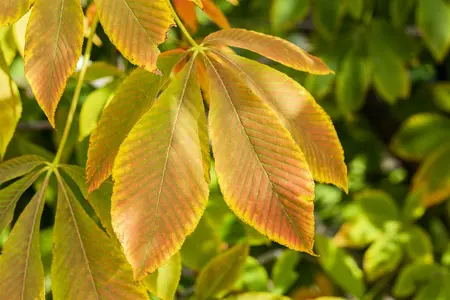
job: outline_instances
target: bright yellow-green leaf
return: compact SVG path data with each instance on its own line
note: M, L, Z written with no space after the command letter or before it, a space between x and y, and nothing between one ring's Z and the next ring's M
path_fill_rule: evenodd
M220 54L224 59L232 65L255 94L263 100L278 113L279 117L290 132L304 154L315 180L334 184L348 192L347 170L344 160L343 150L330 118L307 91L298 83L281 72L256 62L231 54Z
M130 1L132 0L95 0L100 20L106 33L117 48L125 57L133 63L151 72L157 72L157 59L160 52L157 46L166 40L169 28L174 25L174 20L172 14L168 5L167 0L153 0L150 2L146 0Z
M180 55L163 55L159 57L158 65L162 72L162 76L155 75L142 69L137 69L129 76L125 80L119 87L114 97L106 108L101 116L96 128L91 136L86 170L86 175L89 186L89 190L92 191L99 187L102 183L111 173L114 161L119 150L120 146L138 120L151 108L158 93L167 82L171 73L173 66L180 60Z
M208 72L211 82L211 103L209 115L209 127L218 178L225 200L230 208L244 221L273 240L296 250L312 253L314 238L314 205L312 201L314 197L314 182L303 154L289 133L283 126L273 110L252 92L240 78L238 74L233 73L214 59L206 57Z
M15 44L13 31L11 27L0 27L0 45L1 51L2 51L8 66L12 63L16 55L17 50Z
M284 296L282 296L274 294L261 292L251 292L247 293L244 293L236 295L235 295L225 298L227 300L288 300L291 298Z
M355 200L358 204L361 209L361 213L365 215L372 224L380 228L380 229L384 227L388 221L395 221L399 219L399 210L394 199L388 194L383 191L379 190L367 190L358 194Z
M450 113L450 85L446 82L441 82L443 83L438 83L434 85L433 85L432 89L434 97L433 99L436 105L437 106L442 110L448 113Z
M39 231L42 211L45 203L44 198L45 193L50 177L48 174L35 195L20 216L8 238L4 246L0 260L0 299L22 300L33 299L44 300L44 273L39 246Z
M240 276L234 286L235 289L239 290L252 291L256 292L261 291L267 291L269 282L269 277L267 272L263 265L255 258L248 256L243 270Z
M244 267L248 255L249 247L245 244L239 244L213 259L203 268L198 277L195 286L195 292L198 299L201 300L212 299L216 296L223 296L233 287Z
M423 35L425 42L436 60L441 61L445 58L450 46L450 31L447 29L450 28L450 4L444 0L418 0L418 6L416 10L416 22L418 27Z
M272 3L270 13L270 20L272 28L275 32L281 32L293 28L297 23L302 21L306 17L309 10L309 4L310 4L308 0L274 0Z
M32 10L26 33L25 56L25 74L32 89L37 101L45 113L51 124L55 127L55 119L54 117L57 106L64 90L68 79L75 69L76 65L81 53L83 38L83 14L81 4L79 0L67 0L45 1L40 0L35 3Z
M346 247L361 248L366 246L372 242L380 238L383 234L382 230L370 222L370 220L365 216L360 216L353 220L350 220L344 223L339 230L335 235L333 239L336 244L341 247Z
M403 253L402 246L399 240L395 236L390 236L379 239L368 248L364 254L363 263L364 271L369 281L374 281L387 275L397 269L403 258Z
M20 54L23 58L24 55L26 30L30 17L31 13L31 9L29 12L25 14L22 18L15 23L13 28L15 41L16 43L17 49Z
M57 299L73 299L77 298L84 299L147 299L145 289L133 281L131 269L118 245L105 234L86 213L77 199L58 173L58 200L53 237L52 286L53 297Z
M11 24L15 22L21 18L30 8L34 1L35 0L0 0L0 26L6 26Z
M114 229L120 240L128 260L132 266L136 279L141 279L147 274L153 272L178 251L185 239L196 227L207 204L209 189L207 180L209 180L209 144L207 136L206 118L199 87L193 75L194 57L176 77L151 108L136 124L120 147L113 169L114 187L111 211Z
M204 44L223 45L247 49L267 57L268 58L295 69L315 74L328 74L332 72L319 58L309 54L294 44L277 37L243 29L225 29L211 34L204 39Z
M163 300L170 300L175 299L175 295L180 280L182 267L181 264L181 256L177 253L171 258L162 266L159 269L152 273L143 280L143 283L152 294Z
M434 259L433 251L433 247L430 236L429 237L428 233L418 226L414 226L406 231L406 239L405 244L406 252L411 259L415 262L433 263Z
M36 171L18 180L6 187L0 190L0 233L9 225L13 218L15 208L17 202L21 196L36 180L43 171Z
M92 81L106 77L110 77L111 76L116 77L120 77L124 75L124 73L115 66L109 64L104 62L95 62L88 66L86 72L84 79L84 81ZM73 74L74 79L75 77L77 80L80 72L77 72Z
M450 140L450 118L438 114L428 113L422 113L413 116L406 120L400 129L393 138L390 146L392 150L402 158L413 160L421 160L430 154L439 147L442 143L444 141Z
M28 156L23 156L8 160L1 164L0 165L0 184L5 182L27 174L31 172L34 169L45 164L45 159L41 157L34 155L26 155Z

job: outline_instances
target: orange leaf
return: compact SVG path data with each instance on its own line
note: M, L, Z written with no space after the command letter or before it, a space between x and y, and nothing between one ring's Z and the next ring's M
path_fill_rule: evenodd
M194 4L201 8L203 8L203 5L202 0L188 0L191 2L196 3ZM187 1L185 0L184 0L182 1Z
M161 88L167 83L173 67L179 60L181 56L177 51L171 55L161 54L158 65L162 71L162 76L155 75L142 69L137 69L128 77L124 81L120 86L114 97L104 111L98 123L97 127L91 136L86 169L86 175L90 193L98 188L111 173L114 161L120 146L130 131L143 114L147 112L153 104L156 97Z
M324 110L320 107L306 89L285 74L257 62L232 54L221 53L214 51L219 55L238 72L254 93L263 100L278 113L278 115L304 153L308 164L314 177L317 181L335 184L347 192L348 188L347 170L344 160L343 150L331 120Z
M207 64L211 85L211 103L209 117L209 126L218 180L226 202L239 217L270 238L293 249L313 254L314 230L313 200L314 196L314 182L301 150L281 123L274 112L246 86L240 78L215 61L208 58Z
M111 213L114 229L123 247L125 254L133 269L135 278L139 280L149 273L153 272L162 265L179 250L187 235L193 232L207 204L209 189L209 145L207 137L206 120L200 89L192 73L195 59L192 59L176 77L155 103L153 107L138 121L121 146L114 165L113 176L115 183L113 192Z
M73 72L80 56L83 39L83 15L80 1L76 0L58 0L54 1L37 1L34 6L28 24L26 34L25 55L25 74L36 97L37 101L45 113L53 127L55 127L54 114L69 77Z
M221 44L250 50L275 61L300 71L304 71L315 74L328 74L333 72L320 59L308 53L292 43L277 37L243 29L225 29L211 34L204 39L204 43L207 44L219 45Z
M139 0L135 1L125 0L96 0L97 9L99 14L100 20L106 33L117 48L127 59L151 72L158 73L157 66L157 58L160 52L157 46L166 40L169 28L174 25L173 17L167 2L167 0Z
M198 26L197 17L195 9L195 4L192 2L185 0L173 0L173 4L176 11L179 16L191 32L196 32L198 28Z
M10 25L20 19L30 8L34 1L35 0L0 0L0 26L6 26Z
M202 0L203 6L203 11L207 14L210 19L220 27L224 29L230 28L230 25L227 19L223 13L215 4L212 0Z

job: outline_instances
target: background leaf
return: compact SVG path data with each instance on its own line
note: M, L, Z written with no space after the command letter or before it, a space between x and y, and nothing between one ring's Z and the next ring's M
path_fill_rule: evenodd
M151 274L145 278L143 282L149 291L154 295L164 300L168 300L175 299L175 295L180 280L181 272L181 258L178 252L171 258L162 266L156 271Z

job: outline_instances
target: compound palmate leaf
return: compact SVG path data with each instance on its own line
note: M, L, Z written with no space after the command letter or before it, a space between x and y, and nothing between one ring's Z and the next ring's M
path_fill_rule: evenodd
M39 156L35 155L27 155L11 159L1 164L0 165L0 184L27 174L36 168L45 164L45 159Z
M151 72L157 72L157 59L160 52L157 46L166 40L168 30L174 23L173 17L168 6L167 0L154 0L150 1L146 0L95 0L101 22L108 36L122 54L133 63L142 67Z
M22 300L33 299L45 299L44 292L44 272L39 247L39 231L41 216L44 205L44 196L50 177L48 173L36 194L22 213L14 227L4 247L3 252L0 258L0 299Z
M32 89L37 101L45 113L51 124L55 127L55 111L66 85L68 79L75 69L78 60L81 54L81 50L83 39L83 14L81 4L79 0L67 0L45 1L40 0L35 3L32 10L26 33L25 54L25 74Z
M52 287L53 296L58 299L147 299L145 289L133 281L131 269L117 244L98 228L94 221L90 219L61 176L57 172L58 184L58 201L53 236Z
M133 268L136 279L142 279L146 274L154 271L179 250L186 236L191 233L196 226L206 206L209 192L208 182L209 174L209 146L206 129L206 119L199 86L193 75L194 58L190 60L157 100L152 108L138 121L121 146L114 165L113 176L115 181L111 211L114 230L122 244L127 258Z
M275 112L251 91L239 77L213 58L206 58L206 64L211 82L211 104L209 116L209 127L219 182L227 204L242 219L273 240L296 250L313 253L314 233L314 217L313 212L314 182L303 153L276 116Z
M15 22L21 18L30 8L34 1L35 0L0 0L0 26L6 26L11 24Z

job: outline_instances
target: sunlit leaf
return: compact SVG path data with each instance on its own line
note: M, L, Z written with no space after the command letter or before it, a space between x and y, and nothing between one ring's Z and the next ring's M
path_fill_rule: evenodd
M179 253L177 253L171 258L162 266L159 269L152 273L143 280L143 283L152 294L164 300L170 300L175 299L175 295L180 280L182 267L181 264L181 259Z
M363 263L365 273L369 281L374 281L384 276L386 276L397 269L403 258L403 253L402 246L398 238L393 236L387 237L378 240L369 247L364 254Z
M157 59L160 52L157 46L166 40L169 28L174 25L174 20L168 4L166 0L154 0L150 2L146 0L130 1L132 0L95 0L100 20L106 33L117 48L125 57L133 63L151 72L157 72Z
M131 270L118 246L103 232L97 226L89 217L62 178L58 174L58 201L54 227L53 242L52 281L52 294L57 299L77 298L90 299L148 299L145 290L133 281Z
M296 23L302 21L306 16L309 10L309 1L305 0L274 0L271 7L270 14L270 19L272 28L276 32L281 32L285 30L290 29L296 25Z
M347 170L344 160L343 150L330 118L303 87L295 81L284 74L269 67L236 55L226 54L221 54L227 61L231 63L242 76L254 93L258 96L277 112L279 117L290 132L304 154L315 180L322 182L331 183L341 187L344 191L348 191Z
M135 278L139 279L154 271L178 251L187 235L193 232L207 204L209 189L207 179L209 179L209 145L207 137L206 118L199 87L193 75L194 58L192 59L176 77L151 108L135 125L121 146L114 165L113 174L115 182L112 203L112 214L113 226L122 244L128 260L133 267Z
M0 45L1 51L2 51L6 62L9 67L12 63L16 55L17 50L16 47L14 39L14 34L12 28L13 27L0 27Z
M433 263L434 259L433 250L433 246L429 234L422 229L418 226L414 226L406 231L406 241L405 246L406 252L411 259L415 262Z
M194 4L201 8L203 7L203 5L202 0L187 0L189 1L184 0L183 1L195 3Z
M332 72L319 58L309 54L294 44L280 38L256 32L243 29L225 29L211 34L204 39L204 44L226 45L234 47L243 48L255 52L280 63L295 69L315 74L328 74Z
M173 4L176 11L179 16L187 28L192 32L196 32L198 28L198 24L196 12L195 7L195 5L201 4L202 7L201 0L197 0L195 4L194 5L194 1L180 0L173 0Z
M300 253L290 250L285 250L281 255L276 261L272 269L271 279L272 279L274 287L272 291L276 294L282 295L288 291L291 286L295 283L299 276L295 269L300 260Z
M0 184L18 177L25 175L29 173L36 168L45 164L46 160L45 159L35 155L26 155L28 156L23 156L8 160L1 164L0 165Z
M392 150L402 158L413 160L421 160L438 148L442 143L442 142L450 139L450 118L438 114L428 113L421 113L408 118L394 136L390 146Z
M213 1L214 0L202 0L203 6L203 10L213 22L217 24L220 28L225 29L231 28L230 27L230 25L227 19L221 10L217 7Z
M91 136L86 171L86 176L90 191L92 191L99 187L104 180L111 174L113 164L120 146L135 124L152 106L158 93L168 80L173 66L181 59L179 55L167 55L162 54L158 62L158 66L162 72L162 76L155 75L142 69L135 70L119 87L114 97L106 108L101 116L96 128Z
M26 28L28 24L31 14L31 10L22 17L14 24L14 35L17 48L18 51L22 57L24 56L25 46Z
M0 190L0 233L9 225L13 218L15 208L17 202L21 196L36 180L43 171L38 172L36 171L18 180L6 187Z
M0 299L20 300L29 299L45 299L44 292L44 272L40 254L39 239L39 231L42 211L45 203L44 198L45 193L50 177L48 174L35 195L20 216L8 238L4 246L0 260Z
M75 69L76 65L81 53L83 38L83 14L81 5L79 0L59 0L55 1L37 1L33 7L27 28L25 50L25 74L37 100L52 125L55 126L54 114L68 79Z
M272 110L247 87L237 74L233 74L218 62L207 57L208 63L208 70L211 81L211 105L209 115L209 126L219 183L225 199L230 208L245 222L277 242L293 249L311 253L314 241L314 220L313 211L314 183L308 166L300 149Z
M124 75L124 73L119 69L117 67L104 62L95 62L88 66L85 74L84 81L92 81L107 77L113 76L114 77L120 77ZM73 74L74 79L78 79L80 72L77 72Z
M416 10L416 22L418 27L423 35L425 42L436 60L441 61L445 58L450 46L450 31L446 29L450 28L450 4L444 0L418 0L418 6Z
M245 265L249 250L247 245L243 244L239 244L213 259L204 267L200 273L195 285L195 292L198 299L201 300L214 298L214 296L221 296L227 293L233 286L237 280Z
M11 24L15 22L21 18L30 8L34 1L35 0L0 0L0 26L6 26Z
M358 194L355 200L358 204L361 209L361 213L365 215L371 223L380 228L382 228L390 221L395 221L399 219L400 213L395 201L390 195L383 191L379 190L366 190Z

